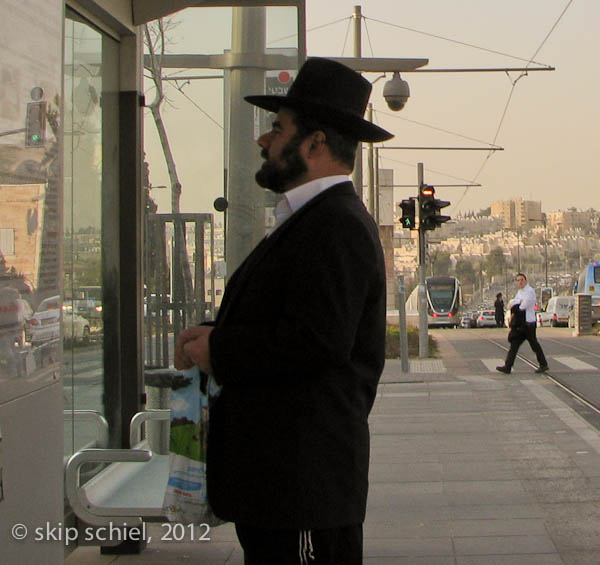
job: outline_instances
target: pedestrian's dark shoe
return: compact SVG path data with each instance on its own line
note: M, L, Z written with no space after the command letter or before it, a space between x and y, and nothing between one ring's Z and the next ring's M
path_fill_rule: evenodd
M548 365L543 365L545 366L541 366L535 370L535 373L539 374L544 373L549 369Z
M511 372L511 368L506 366L497 366L496 369L498 371L506 374L510 374Z

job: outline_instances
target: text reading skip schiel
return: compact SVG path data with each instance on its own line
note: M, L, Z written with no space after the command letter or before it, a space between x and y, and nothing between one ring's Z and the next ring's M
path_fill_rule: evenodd
M127 523L119 524L110 523L106 526L87 526L80 531L77 527L63 525L60 521L54 525L48 522L42 526L32 527L21 523L13 525L11 532L13 539L18 540L32 539L36 541L54 541L63 542L67 545L79 541L103 543L119 543L125 541L144 541L149 544L154 536L148 535L146 522L135 526L128 526ZM162 523L160 535L154 535L163 542L179 542L210 541L210 527L207 523L198 525L177 523Z

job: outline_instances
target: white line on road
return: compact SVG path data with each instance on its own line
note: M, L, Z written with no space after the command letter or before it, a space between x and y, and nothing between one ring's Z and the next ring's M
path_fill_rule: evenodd
M499 359L495 358L497 359L481 359L481 360L490 372L496 372L496 367L502 365L504 365L504 361L503 359Z
M554 356L551 358L562 364L574 370L583 370L590 371L599 370L595 367L574 357L566 356Z

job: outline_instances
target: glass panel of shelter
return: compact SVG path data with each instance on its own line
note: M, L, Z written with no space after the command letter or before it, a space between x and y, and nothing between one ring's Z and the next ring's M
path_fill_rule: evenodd
M65 26L64 99L64 238L63 367L65 426L65 457L82 448L106 445L109 431L105 419L105 390L103 296L103 249L115 236L103 229L105 200L108 194L118 194L118 159L118 85L119 51L118 42L104 34L71 10L67 10Z

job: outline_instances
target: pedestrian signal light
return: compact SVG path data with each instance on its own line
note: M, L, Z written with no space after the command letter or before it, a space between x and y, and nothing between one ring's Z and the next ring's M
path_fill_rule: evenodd
M45 141L46 117L46 101L38 101L36 102L30 102L27 104L25 125L25 147L36 147L44 145Z
M450 202L441 200L435 198L435 187L427 185L421 185L419 195L419 220L423 230L433 230L450 220L450 216L441 215L441 209L450 205Z
M402 215L401 222L403 228L416 229L416 207L415 198L410 198L401 201L400 206L402 210Z

